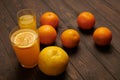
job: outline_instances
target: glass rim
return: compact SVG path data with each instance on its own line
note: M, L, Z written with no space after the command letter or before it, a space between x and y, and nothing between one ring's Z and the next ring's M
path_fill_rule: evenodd
M9 33L9 38L11 42L11 37L14 32L20 29L18 26L13 28L12 28L10 32Z
M32 31L33 34L35 34L35 38L33 42L31 43L33 44L27 47L22 47L24 48L28 48L32 46L34 44L35 40L37 40L39 36L38 35L34 30L28 28L26 29L21 29L18 27L16 27L12 29L9 34L9 38L12 45L19 46L17 45L16 45L12 39L12 35L13 36L17 35L18 32L18 34L23 31L30 32ZM20 48L22 48L21 46ZM26 31L27 30L29 31Z
M34 16L36 15L35 11L33 9L29 9L25 8L27 9L22 9L17 12L17 18L20 16L18 15L24 11L31 11Z

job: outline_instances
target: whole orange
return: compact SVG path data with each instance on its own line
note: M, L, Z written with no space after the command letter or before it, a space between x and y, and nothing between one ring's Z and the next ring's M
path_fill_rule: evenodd
M61 36L61 40L64 47L69 48L73 48L78 45L78 44L80 40L80 36L78 32L76 30L72 29L68 29L66 30L63 32L62 32Z
M95 19L94 15L90 12L82 12L82 14L81 12L77 18L77 22L80 28L84 30L88 30L92 29L95 23Z
M43 25L39 27L38 31L39 33L40 43L45 45L49 45L53 43L54 42L55 42L57 35L57 33L55 29L50 25Z
M108 28L104 27L100 27L96 29L93 34L93 38L96 44L100 46L104 46L110 44L110 43L112 39L112 33Z
M56 46L47 46L49 47L44 47L46 48L42 49L39 55L38 62L38 66L41 71L45 74L51 76L56 76L64 72L67 66L69 61L69 57L67 53L61 48Z
M51 25L55 28L58 26L59 22L59 17L57 16L58 15L52 12L46 12L42 14L40 18L40 24L43 25Z

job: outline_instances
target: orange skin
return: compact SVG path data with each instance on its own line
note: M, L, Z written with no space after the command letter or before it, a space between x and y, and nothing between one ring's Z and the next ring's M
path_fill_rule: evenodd
M95 18L93 14L89 12L84 12L80 13L77 19L77 22L80 28L84 30L88 30L92 29L95 24Z
M55 29L50 25L43 25L39 27L38 31L39 33L40 43L45 45L49 45L53 43L54 42L55 42L57 35L57 33Z
M45 74L51 76L55 76L59 75L64 72L69 62L69 56L62 48L55 46L47 46L49 47L44 47L46 48L42 49L39 55L38 62L38 68Z
M51 12L47 12L43 14L40 18L40 24L43 25L50 25L54 27L54 28L58 28L57 27L59 23L59 18L55 13Z
M63 32L62 32L61 36L61 40L64 47L69 48L73 48L78 45L78 44L80 40L80 36L78 32L76 30L72 29L68 29L66 30Z
M98 28L94 31L93 36L93 38L96 44L100 46L105 46L109 44L110 44L110 43L112 39L112 33L108 28L104 27L99 27L101 28Z

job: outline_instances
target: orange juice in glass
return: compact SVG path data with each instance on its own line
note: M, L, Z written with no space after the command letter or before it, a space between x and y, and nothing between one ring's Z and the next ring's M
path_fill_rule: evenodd
M34 12L32 10L28 9L23 9L19 11L18 10L17 17L18 21L18 24L22 30L24 28L29 28L35 30L36 30L37 26L36 28L36 16Z
M11 42L14 50L18 59L18 60L22 66L22 67L27 68L32 68L36 66L38 62L38 56L40 51L39 42L38 35L34 30L30 29L20 29L18 30L14 30L16 31L11 32L10 37Z

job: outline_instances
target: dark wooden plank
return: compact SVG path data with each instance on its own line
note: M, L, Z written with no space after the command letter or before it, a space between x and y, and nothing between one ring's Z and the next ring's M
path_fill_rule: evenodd
M12 64L10 64L11 62L9 59L8 61L9 57L6 53L6 49L5 51L4 46L2 43L4 42L0 39L0 80L7 80L7 75L11 73L9 72L13 71L11 70L12 66ZM6 73L6 71L7 71L7 72Z
M119 25L119 20L120 18L119 13L118 13L110 8L104 4L104 1L103 3L100 1L95 1L98 3L100 3L101 2L101 4L96 4L98 5L94 4L95 7L96 5L97 9L99 9L98 11L100 14L101 15L105 18L106 18L107 21L104 21L110 23L111 25L107 27L111 27L109 28L112 29L113 35L113 39L112 43L109 47L108 50L104 50L104 49L100 50L102 49L100 48L97 49L101 51L98 52L95 48L96 47L92 47L90 43L88 46L91 46L90 49L93 54L100 60L98 61L102 61L103 65L106 67L107 67L107 68L111 73L113 75L118 79L120 79L118 72L114 72L116 71L115 69L119 70L120 68L117 66L120 66L119 62L120 60L120 53L119 55L120 51L120 47L119 49L120 42L117 41L119 41L119 37L118 33L119 31L118 27L120 24ZM103 60L101 60L101 57L100 59L101 54L99 53L105 53L103 54L102 55L103 56L104 56L106 60L105 61L103 57L102 56ZM95 54L95 52L100 54L99 55ZM93 4L94 3L91 3L91 7ZM94 48L94 52L93 50L92 48ZM108 54L110 55L105 55ZM106 49L108 48L104 48Z
M2 3L1 1L0 5L0 9L1 13L0 11L1 18L0 23L1 30L0 28L0 37L2 38L0 38L2 42L2 44L3 44L6 51L6 55L7 53L11 59L9 60L13 60L14 63L14 61L15 57L14 59L15 55L13 52L13 50L11 46L9 38L9 34L12 29L12 28L16 27L16 26L13 20L6 9Z
M87 4L89 4L89 0L88 3L84 2L81 2L80 8L82 5L87 7L89 10L90 11L91 11L96 15L97 19L97 24L95 25L103 25L103 24L107 26L112 30L113 34L112 49L110 49L111 50L113 51L109 51L109 50L108 48L108 51L105 52L110 54L109 55L103 54L101 53L104 53L100 51L102 50L99 51L95 49L97 47L92 45L94 44L94 43L92 39L92 36L85 33L83 37L84 43L86 46L90 51L91 52L96 56L100 63L101 62L105 67L106 68L107 66L108 71L118 79L120 79L119 76L120 72L119 75L117 71L115 74L114 69L115 67L118 71L120 68L118 67L119 65L119 60L120 62L119 55L120 57L119 52L120 50L118 46L120 46L117 44L120 44L119 41L119 34L118 36L119 30L115 28L118 28L118 26L113 26L116 24L118 25L116 21L112 21L112 23L109 22L109 19L105 20L107 19L105 19L107 15L105 17L105 13L104 15L98 13L99 10L100 12L100 9L98 10L98 12L96 8L95 10L94 12L94 8L92 8ZM77 10L79 5L77 5L72 8L77 12L79 12L79 10ZM98 5L94 3L90 4L92 5L95 4L95 5L94 7ZM119 14L113 11L113 14L114 12L117 16ZM74 1L71 3L75 4L78 2L74 2ZM67 1L67 3L70 7L69 1L68 3ZM98 8L101 8L99 7L95 7ZM101 12L103 12L102 9ZM102 8L104 9L103 6ZM84 10L83 7L82 9ZM99 26L94 26L97 27ZM106 8L105 10L107 10ZM119 17L118 18L119 20ZM103 50L104 52L104 49Z
M0 33L0 52L1 50L0 57L0 61L3 61L3 63L0 63L0 80L51 80L119 80L120 70L119 66L120 66L119 62L120 60L120 49L119 44L120 46L119 37L120 37L119 32L120 28L118 27L120 26L119 19L120 19L119 12L118 4L119 0L111 1L114 3L108 2L110 1L98 0L99 1L93 0L92 1L86 0L87 1L81 0L66 0L62 1L54 0L55 1L47 0L18 0L1 0L0 7L0 19L1 17L0 24L0 28L1 26ZM57 39L55 45L59 46L65 49L69 55L70 57L70 62L65 72L62 74L58 76L54 77L47 76L42 73L37 67L33 69L25 69L21 67L19 65L10 43L9 38L9 33L13 27L17 26L17 21L16 12L24 8L28 8L32 9L36 12L37 18L37 22L38 28L40 26L39 22L39 18L42 13L48 11L52 11L56 13L60 18L60 22L59 26L57 30L58 34ZM100 26L106 26L110 28L112 30L113 34L113 39L111 45L105 48L106 49L95 46L92 38L92 34L94 30L90 30L92 31L86 33L86 32L80 30L76 22L76 19L78 15L78 14L83 11L89 11L93 13L95 15L96 19L96 23L95 28L99 27ZM67 49L62 46L60 39L60 35L64 30L69 28L72 28L76 30L80 33L81 37L81 41L77 48L71 49Z
M11 0L5 0L7 1L2 0L1 2L3 2L4 8L6 8L8 12L8 13L16 24L17 26L17 11L18 11L24 8L24 6L25 5L21 4L21 0L15 0L9 1Z
M120 13L120 9L119 6L120 0L113 0L115 1L111 0L104 0L107 6L109 7L113 10L119 13Z
M111 7L105 6L107 5L103 3L106 3L104 1L100 1L100 0L99 1L93 0L93 2L91 2L88 0L87 0L87 4L91 4L89 5L101 15L108 21L110 22L108 23L112 23L110 24L114 25L114 27L118 28L120 31L120 28L116 26L120 26L119 20L120 18L119 13L110 8ZM119 3L119 2L118 1L118 3ZM116 24L115 25L115 23L116 23Z

